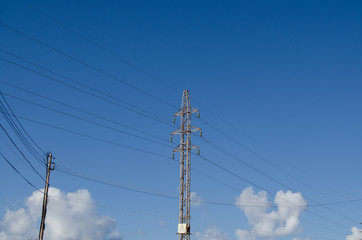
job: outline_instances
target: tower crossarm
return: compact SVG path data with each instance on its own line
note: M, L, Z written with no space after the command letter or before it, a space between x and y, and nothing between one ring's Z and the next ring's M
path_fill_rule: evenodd
M180 127L170 134L172 135L183 134L189 132L193 133L194 132L201 131L201 128L191 126L190 129L182 129L182 127Z
M198 110L200 109L190 108L186 108L188 109L182 108L178 111L178 112L173 115L175 116L179 116L188 114L192 114L200 111Z
M172 151L174 152L179 151L183 151L183 149L180 144ZM192 143L190 148L189 146L189 150L199 149L199 146L197 146L193 144Z

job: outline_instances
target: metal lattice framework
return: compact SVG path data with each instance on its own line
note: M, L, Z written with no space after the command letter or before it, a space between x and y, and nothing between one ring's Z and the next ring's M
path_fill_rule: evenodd
M198 146L191 144L191 137L192 133L198 131L202 129L191 126L191 115L199 111L199 110L191 108L190 95L188 90L184 90L183 92L181 109L173 116L179 116L181 119L181 124L179 128L170 135L180 134L180 144L172 152L179 151L180 153L180 175L179 198L179 221L178 228L179 240L190 240L190 218L191 176L191 151L194 149L198 149Z

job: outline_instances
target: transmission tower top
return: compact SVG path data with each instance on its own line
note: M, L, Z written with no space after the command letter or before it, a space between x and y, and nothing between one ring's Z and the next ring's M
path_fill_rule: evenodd
M172 135L180 134L180 144L172 152L179 151L180 153L180 176L179 199L179 219L178 230L179 240L189 240L191 235L190 228L190 214L191 186L191 151L194 149L198 149L198 146L193 145L191 142L191 136L193 132L200 131L201 136L201 129L196 127L191 127L191 118L192 114L196 113L199 118L199 110L191 108L190 94L188 90L184 90L183 92L181 108L175 115L174 113L174 118L178 115L181 119L181 123L179 128L171 134L171 142L172 140Z

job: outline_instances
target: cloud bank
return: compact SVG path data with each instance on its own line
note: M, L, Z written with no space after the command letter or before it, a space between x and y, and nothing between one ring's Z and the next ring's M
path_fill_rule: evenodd
M206 232L202 234L200 233L196 233L195 236L198 240L229 240L229 239L226 234L225 234L221 232L215 227L211 228L209 228L204 231Z
M351 228L352 234L347 236L346 239L347 240L358 240L362 239L362 232L361 234L362 229L358 229L357 227L353 227Z
M203 202L203 200L201 196L200 196L195 192L191 192L190 196L191 198L191 206L194 207L199 207Z
M245 214L248 220L248 224L253 228L251 230L237 229L235 234L239 240L255 240L256 237L271 238L277 236L285 236L297 233L298 232L300 223L299 218L302 211L306 209L307 203L300 193L294 193L290 191L285 192L281 191L277 192L274 202L277 206L277 210L267 212L271 205L267 198L267 192L263 191L256 193L255 194L252 187L248 187L238 196L235 203Z
M49 196L48 209L46 219L46 226L44 236L45 239L61 240L87 240L91 239L98 240L116 240L123 239L121 235L116 229L116 220L106 216L99 215L96 210L93 199L88 191L84 189L74 192L66 193L56 188L51 187L49 190ZM35 191L31 196L26 199L25 206L17 210L7 210L0 223L0 240L14 240L37 239L38 235L43 197L42 193Z

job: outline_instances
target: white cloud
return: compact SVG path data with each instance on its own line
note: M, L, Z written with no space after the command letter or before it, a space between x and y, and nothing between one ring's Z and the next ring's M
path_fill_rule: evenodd
M362 229L358 229L357 227L353 227L351 228L352 234L347 236L346 239L347 240L358 240L362 238L362 233L359 231L362 231Z
M137 230L137 234L141 236L146 234L145 233L143 230L139 229Z
M245 240L255 240L256 238L256 234L253 232L241 229L237 229L235 232L236 238L242 240L240 239Z
M166 226L166 222L162 220L160 220L159 223L160 226L162 227Z
M116 229L116 220L109 217L97 214L93 199L88 191L83 189L72 193L66 193L54 188L49 188L49 196L48 209L46 219L46 226L44 236L45 239L61 240L73 240L77 239L82 240L91 239L98 240L109 239L111 240L122 239L121 235ZM14 211L7 210L0 224L0 240L17 240L30 238L35 240L38 236L39 226L43 197L42 193L36 191L26 200L25 207Z
M191 192L190 196L191 198L191 206L196 207L200 206L203 203L203 199L195 192Z
M227 240L229 239L226 234L225 234L221 232L215 227L204 230L206 232L202 234L200 233L196 233L195 235L197 239L202 240Z
M252 229L250 231L241 229L237 229L235 233L238 239L249 240L255 240L257 236L267 238L278 236L285 236L296 233L299 229L300 222L299 217L302 211L306 209L307 203L300 193L294 193L290 191L285 192L281 191L277 192L274 202L277 206L277 210L267 212L271 205L267 198L267 192L263 191L256 193L255 194L252 187L247 187L236 200L236 204L245 214Z

